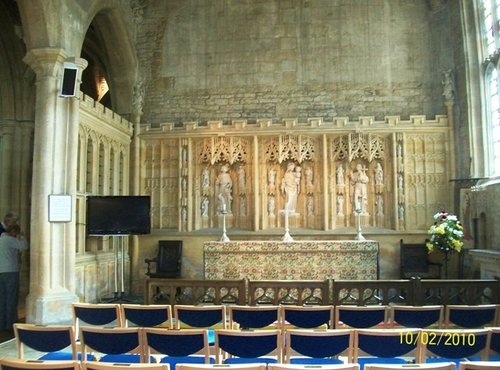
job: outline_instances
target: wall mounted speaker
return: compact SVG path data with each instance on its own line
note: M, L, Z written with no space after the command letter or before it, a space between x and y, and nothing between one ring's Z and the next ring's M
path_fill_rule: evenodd
M76 95L76 91L78 72L78 68L76 64L64 62L64 68L60 92L60 96L65 97L72 97Z

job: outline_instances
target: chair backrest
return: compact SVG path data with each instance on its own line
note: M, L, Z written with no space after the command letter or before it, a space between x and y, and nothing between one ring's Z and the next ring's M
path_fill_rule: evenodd
M421 331L420 329L400 328L402 329L360 329L354 330L353 363L360 362L359 359L362 355L367 355L379 358L393 358L405 356L406 357L414 357L417 363L421 362L421 355L418 337Z
M326 370L360 370L360 364L334 364L314 365L314 366L303 364L268 364L268 370L309 370L313 369Z
M109 326L118 327L122 326L121 309L120 304L106 303L72 303L73 317L73 323L75 327L76 335L79 335L81 325L90 326Z
M281 362L282 358L282 341L281 330L277 329L259 330L225 330L219 329L215 331L215 344L216 362L220 364L226 361L228 357L237 357L247 359L251 359L252 362L260 362L259 358L263 357L272 353L276 356L276 362Z
M387 326L388 318L388 310L386 306L359 306L339 305L335 307L335 328L342 328L348 327L355 328L369 328L378 326L384 328Z
M489 347L488 358L491 356L498 356L500 353L500 327L491 327L493 328L489 328L490 332L490 340Z
M499 305L491 304L485 305L447 305L445 309L445 323L446 327L477 328L482 328L486 326L495 326L497 317Z
M14 332L16 340L17 350L19 359L23 359L25 355L25 347L27 347L38 352L42 352L47 354L52 352L56 352L68 349L69 356L68 360L78 360L74 328L70 325L58 325L40 326L32 324L24 324L16 323L14 326Z
M442 326L444 314L444 306L440 305L418 306L404 306L394 305L389 308L390 312L389 315L390 317L389 321L391 326L400 326L410 328L425 328L434 325L438 328Z
M185 357L197 354L204 356L203 363L210 364L210 351L208 343L208 337L207 330L201 329L166 330L162 328L143 328L144 344L144 353L146 362L150 360L152 354L162 354L171 357Z
M121 314L124 326L127 327L135 326L140 327L151 327L160 326L172 329L172 310L170 305L151 305L129 304L121 304Z
M392 370L397 369L404 370L409 368L414 369L438 370L455 370L455 364L448 362L441 362L443 363L431 364L406 364L394 365L386 364L388 365L378 364L366 364L364 367L365 370Z
M334 307L330 305L326 305L324 306L282 306L282 321L285 328L288 325L298 328L316 328L323 326L326 328L334 328Z
M221 368L221 364L193 364L184 363L176 365L176 370L217 370ZM250 363L248 364L231 364L223 365L223 369L234 370L266 370L266 364Z
M194 328L211 328L215 327L225 329L226 327L226 307L223 305L174 305L174 312L175 328L180 329L183 325Z
M229 308L229 327L235 329L258 329L267 327L273 325L281 326L281 311L280 306L273 305L267 306L253 306L231 305Z
M460 362L459 365L459 370L496 370L500 369L500 361L468 361L466 362Z
M95 361L83 361L82 364L82 370L170 370L168 364L146 363L131 363L126 364L114 363L107 363Z
M353 339L353 330L348 329L324 330L298 329L288 329L285 334L285 346L284 362L289 363L295 353L308 357L316 359L323 358L329 358L340 355L345 355L350 363L352 359Z
M434 357L458 360L472 356L478 356L483 360L487 360L489 337L489 329L422 329L418 341L421 345L422 363L426 358Z
M87 327L80 327L80 336L83 358L87 358L86 355L91 352L97 352L102 355L99 360L105 362L128 363L135 363L143 361L143 347L142 336L139 328L125 328L121 327L111 328Z
M0 359L0 370L63 370L80 370L80 365L79 361L72 360L66 361L62 360L56 361L37 361L9 358L8 357Z

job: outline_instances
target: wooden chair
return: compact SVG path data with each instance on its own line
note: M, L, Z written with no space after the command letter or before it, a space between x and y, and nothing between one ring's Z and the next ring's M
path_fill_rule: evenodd
M500 369L500 361L469 361L467 362L460 362L459 365L459 370L496 370Z
M444 362L437 364L413 364L391 365L373 364L369 364L365 365L364 370L393 370L397 369L401 370L414 369L439 370L455 370L455 363L448 363Z
M78 357L74 329L72 325L58 325L40 326L32 324L23 324L17 323L13 325L16 342L18 358L24 360L26 348L29 348L40 353L36 355L38 360L54 360L77 361Z
M208 329L208 339L209 345L213 345L215 340L214 331L216 329L227 329L226 308L224 305L174 305L174 314L175 326L177 329L186 328Z
M429 279L441 279L441 268L443 264L429 261L429 254L425 243L404 243L403 239L400 240L400 279L408 279L413 277L417 277Z
M324 306L282 306L282 323L284 328L290 327L309 329L322 327L331 329L334 328L334 307L330 305L326 305Z
M324 370L359 370L360 368L359 364L334 364L316 365L310 366L312 365L288 364L268 364L268 370L309 370L313 369Z
M495 326L498 314L499 305L491 304L485 305L447 305L445 309L445 325L449 328L482 328L488 326Z
M189 364L183 363L185 364L180 364L176 365L176 370L217 370L221 368L221 365L217 364ZM234 370L266 370L266 364L261 364L256 363L254 364L228 364L222 365L223 369Z
M171 329L173 328L172 317L172 309L170 305L150 305L128 304L121 304L121 314L124 326L129 327L135 326L140 327L155 327L159 326Z
M164 355L159 357L159 362L169 364L171 369L175 369L176 365L181 363L200 364L207 364L215 362L210 356L207 330L199 329L166 330L162 328L143 328L144 344L144 357L146 362L150 362L153 356L158 355Z
M125 363L137 363L144 362L143 357L143 343L140 328L124 328L120 327L112 328L90 327L80 327L80 333L81 345L84 358L87 355L85 354L95 352L100 354L98 360L102 362Z
M408 361L408 357L413 358L413 362L421 363L421 353L418 339L421 329L400 328L402 329L358 329L354 330L354 338L353 363L359 363L361 366L372 363L387 364L406 364Z
M71 360L59 360L50 361L36 360L14 359L8 357L0 359L0 370L80 370L80 362Z
M428 363L445 362L453 362L458 366L459 362L468 360L471 356L483 360L487 360L488 350L488 345L490 338L489 329L422 329L418 340L421 345L421 350L422 362Z
M282 339L281 330L278 329L274 330L225 330L219 329L215 331L215 345L216 361L218 364L251 363L280 363L282 360Z
M75 328L75 332L78 337L81 325L90 326L100 326L98 327L106 326L121 327L122 325L121 308L119 303L72 303L73 317L73 323Z
M444 306L440 305L416 306L405 306L396 305L389 307L390 325L392 327L398 326L410 328L426 328L430 326L436 326L438 329L442 327L444 315Z
M285 331L285 344L284 363L307 365L319 365L340 364L344 362L337 357L341 355L345 355L349 363L352 361L353 337L353 330L346 329L326 330L298 329L291 329Z
M165 364L149 363L109 363L93 361L84 361L81 365L81 370L170 370L169 366Z
M335 307L335 328L368 328L377 327L384 328L387 326L388 318L388 310L386 306L360 306L340 305Z
M281 311L280 306L275 305L265 306L253 306L231 305L229 308L229 327L232 329L260 329L268 327L281 327Z

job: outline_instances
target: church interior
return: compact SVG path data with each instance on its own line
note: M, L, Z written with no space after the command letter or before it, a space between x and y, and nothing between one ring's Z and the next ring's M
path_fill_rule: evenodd
M495 292L489 303L500 304L498 279L500 275L500 154L500 0L194 0L0 0L0 171L0 217L14 211L30 248L19 255L19 312L25 322L46 325L71 321L74 303L105 303L110 298L129 298L142 303L173 303L186 286L210 287L223 281L241 294L234 303L256 303L253 289L266 289L257 282L317 281L323 304L335 302L346 281L404 281L416 292L428 278L437 284L486 281ZM139 232L90 232L90 201L107 197L131 202L139 196L147 200L148 214L140 219L129 202L122 210L96 216L110 227L119 219ZM443 214L460 223L459 243L431 249L432 228ZM424 263L425 272L406 271L407 263ZM161 260L172 266L165 275L158 274ZM145 221L145 230L136 225Z

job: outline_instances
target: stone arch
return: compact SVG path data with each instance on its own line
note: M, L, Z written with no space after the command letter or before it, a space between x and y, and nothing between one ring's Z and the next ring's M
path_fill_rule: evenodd
M65 1L54 7L52 2L34 2L27 0L18 0L20 16L23 24L24 40L27 46L27 50L50 47L62 49L71 58L80 56L86 33L91 25L98 28L102 36L103 44L103 52L107 65L112 105L114 111L122 115L126 115L131 112L133 87L136 81L138 64L133 39L133 22L129 5L118 0L94 0L83 5L74 1ZM29 21L37 18L38 22ZM105 50L113 50L106 54Z

